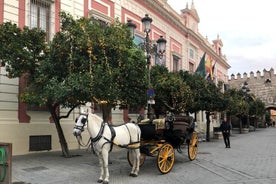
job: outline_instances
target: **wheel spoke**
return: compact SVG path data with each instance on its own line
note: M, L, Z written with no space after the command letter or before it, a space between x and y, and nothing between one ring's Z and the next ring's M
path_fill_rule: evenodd
M164 144L160 149L158 155L158 168L161 173L165 174L169 172L172 168L174 163L174 151L173 147L169 144Z

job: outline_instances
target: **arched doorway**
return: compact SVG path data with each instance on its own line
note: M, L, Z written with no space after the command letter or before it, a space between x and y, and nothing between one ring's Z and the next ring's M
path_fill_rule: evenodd
M275 127L276 117L276 106L274 105L270 105L266 106L267 113L266 114L266 119L267 125L270 127L271 126Z

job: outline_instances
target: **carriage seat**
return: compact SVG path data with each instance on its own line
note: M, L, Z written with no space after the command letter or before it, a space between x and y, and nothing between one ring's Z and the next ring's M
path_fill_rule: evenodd
M163 119L154 119L152 123L155 124L157 131L159 129L163 129L161 130L165 129L165 118L161 118Z
M139 124L146 124L150 123L150 119L146 118L146 119L141 120Z
M165 119L155 119L152 121L149 120L151 119L144 119L138 124L141 130L142 139L146 140L155 139L159 139L160 135L163 135L163 132L165 128Z
M181 134L183 137L186 133L186 132L190 125L193 120L192 117L188 116L176 116L175 119L174 124L173 122L174 130L181 130Z
M140 125L143 124L154 124L156 129L156 130L161 129L165 129L165 120L164 118L160 119L155 119L151 121L153 122L149 121L151 120L147 118L147 119L140 120L142 121L139 123Z

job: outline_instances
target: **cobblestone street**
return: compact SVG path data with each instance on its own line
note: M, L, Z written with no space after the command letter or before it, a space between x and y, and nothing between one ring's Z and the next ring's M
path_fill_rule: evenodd
M122 149L115 149L110 156L112 164L109 165L110 173L110 184L116 184L126 183L139 184L152 183L191 184L276 184L276 128L267 128L244 134L233 134L231 137L231 149L225 149L223 140L213 140L210 142L201 142L199 146L199 152L195 161L189 161L186 149L183 154L176 153L175 163L171 172L165 175L160 174L157 167L156 158L147 157L145 163L140 169L140 173L138 177L134 178L128 176L130 169L126 156L126 150ZM59 152L49 152L20 156L14 156L13 160L12 179L13 183L48 184L56 183L69 184L87 184L96 183L99 175L98 159L90 153L83 150L75 150L73 153L79 156L68 159L61 157Z

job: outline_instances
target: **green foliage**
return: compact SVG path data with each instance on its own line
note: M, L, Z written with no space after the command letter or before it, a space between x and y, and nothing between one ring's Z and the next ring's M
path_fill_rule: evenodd
M251 116L255 116L260 117L264 115L265 115L266 109L265 110L265 105L259 98L255 99L255 98L251 93L250 97L251 96L249 103L249 115Z
M236 115L242 117L240 116L248 115L249 109L249 104L245 101L245 97L242 91L235 89L230 89L226 91L225 94L228 100L228 106L226 110L227 113L232 115Z
M246 115L255 116L261 116L265 114L265 104L259 99L257 97L257 100L253 94L244 93L243 91L235 89L230 89L226 91L226 95L229 101L229 106L228 104L227 112L232 115L243 116L248 116Z
M0 47L0 56L1 62L6 65L7 75L11 78L24 76L26 84L21 99L26 103L39 105L52 104L57 104L66 107L73 107L77 104L93 100L97 102L105 101L113 106L120 105L124 107L132 107L145 105L145 101L141 94L145 94L146 88L146 60L142 51L135 47L129 33L128 28L117 20L109 26L104 29L97 23L85 18L74 20L72 16L61 12L61 31L56 34L51 42L45 43L45 33L38 29L30 29L26 27L22 30L14 24L8 22L0 25L0 36L2 41Z
M179 73L169 72L168 71L164 66L154 66L151 71L153 80L153 86L155 90L155 95L156 93L155 99L156 103L155 107L155 111L157 111L160 113L165 113L166 110L172 111L177 114L185 112L188 105L189 104L193 103L193 99L191 91L189 86L184 82Z
M8 73L9 78L19 77L28 72L30 74L34 74L37 67L42 59L43 60L45 55L42 54L42 51L46 49L45 38L45 33L41 30L35 28L30 30L27 26L22 30L18 28L16 24L12 24L10 21L0 25L0 58L2 66L5 66Z
M183 79L190 87L192 91L192 93L194 97L194 103L190 104L189 105L187 110L190 112L197 112L201 110L210 111L208 112L217 111L224 111L226 108L227 102L222 92L221 92L219 87L200 76L195 74L190 74L187 72L183 72L182 70L181 75Z

